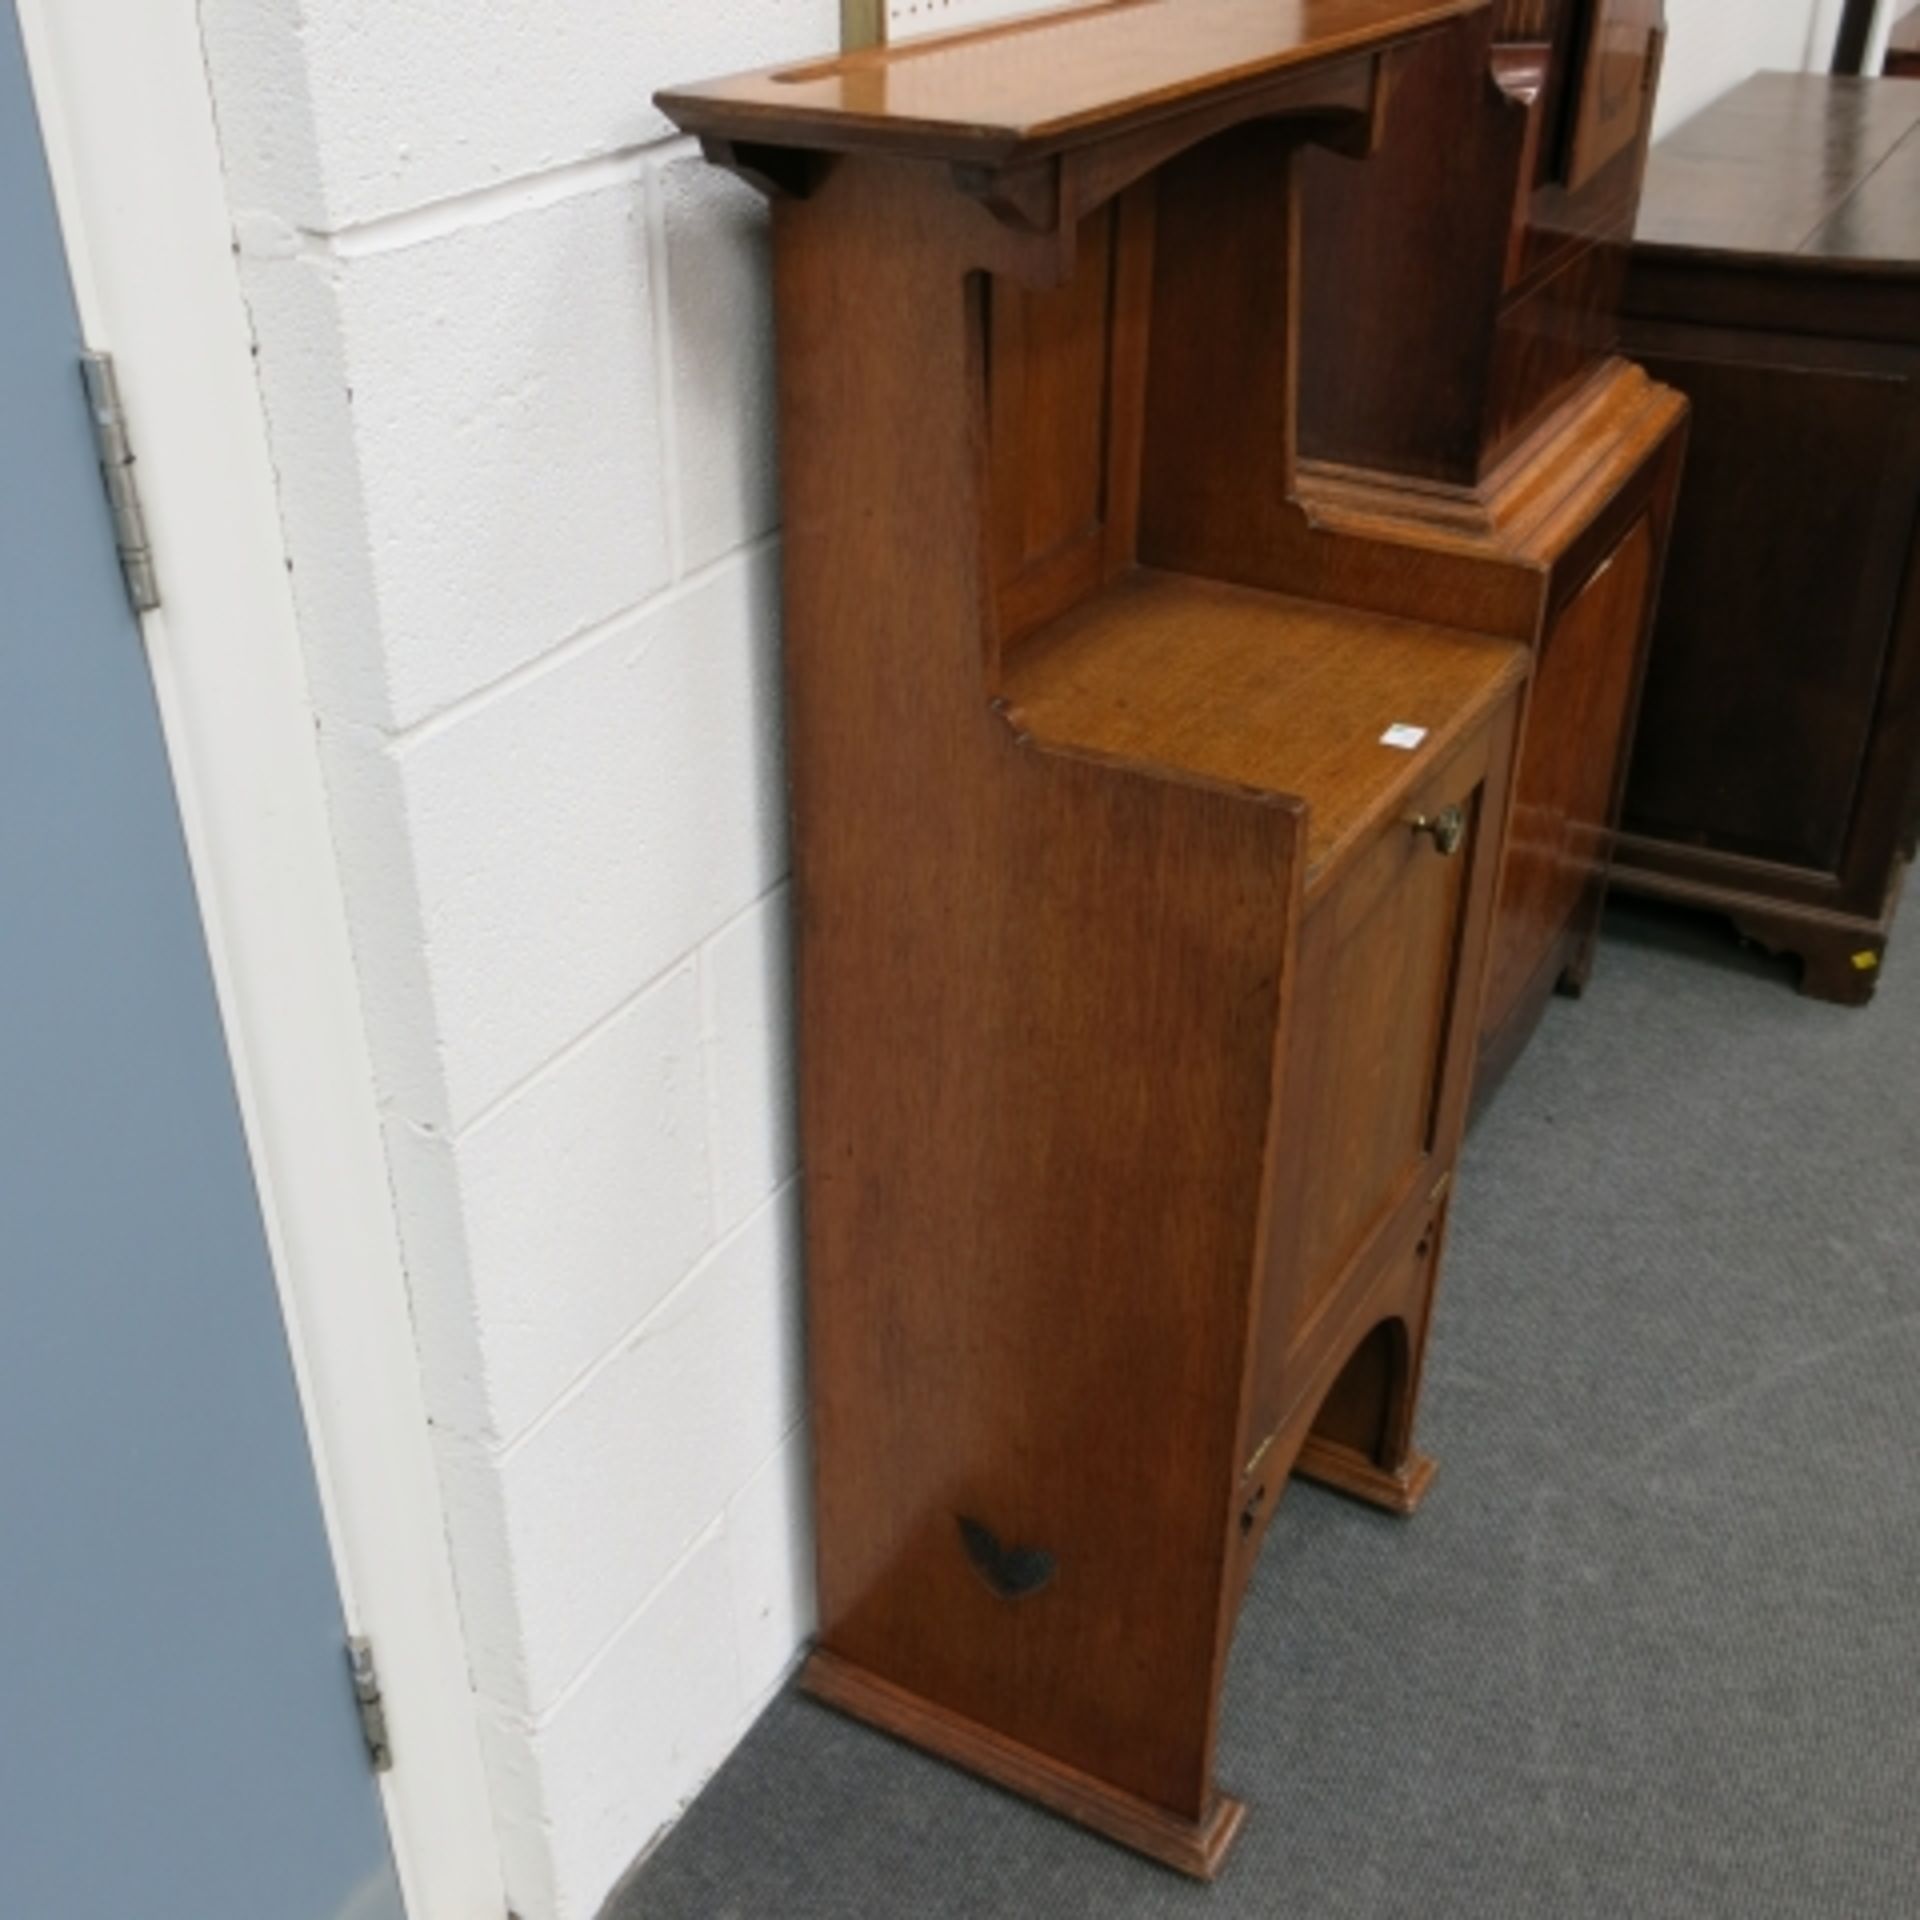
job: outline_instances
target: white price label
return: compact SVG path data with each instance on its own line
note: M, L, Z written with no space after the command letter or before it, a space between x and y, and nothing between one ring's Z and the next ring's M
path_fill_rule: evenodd
M1405 723L1398 723L1389 727L1381 737L1381 745L1412 752L1421 745L1427 737L1428 729Z

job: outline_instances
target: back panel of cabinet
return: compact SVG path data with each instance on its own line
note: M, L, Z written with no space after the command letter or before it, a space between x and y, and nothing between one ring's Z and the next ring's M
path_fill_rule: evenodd
M1287 512L1294 389L1288 341L1291 240L1285 145L1258 124L1202 143L1080 222L1071 274L1058 286L1035 289L998 275L982 284L988 420L989 557L998 643L1003 652L1078 605L1137 562L1244 579L1275 518ZM1208 431L1224 420L1260 428L1238 442L1235 462L1217 460Z
M1034 290L1005 277L991 277L984 285L990 451L990 557L1000 641L1009 644L1077 603L1133 561L1141 455L1140 442L1155 193L1150 181L1086 218L1080 226L1073 273L1060 286Z

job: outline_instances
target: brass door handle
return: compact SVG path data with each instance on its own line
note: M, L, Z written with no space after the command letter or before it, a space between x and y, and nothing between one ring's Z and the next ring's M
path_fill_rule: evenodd
M1432 816L1421 814L1414 817L1410 823L1414 834L1430 834L1437 851L1444 857L1450 857L1457 853L1464 841L1466 829L1466 816L1459 806L1453 805Z

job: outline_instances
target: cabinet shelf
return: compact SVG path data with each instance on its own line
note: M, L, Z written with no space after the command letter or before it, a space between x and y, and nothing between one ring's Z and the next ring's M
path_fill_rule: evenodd
M1526 672L1525 649L1483 636L1179 574L1138 567L1022 642L1006 668L1002 692L1013 723L1042 744L1170 768L1302 802L1307 806L1306 881L1312 892L1383 815L1400 806L1431 769L1501 701ZM1419 727L1426 735L1411 752L1382 742L1394 726Z

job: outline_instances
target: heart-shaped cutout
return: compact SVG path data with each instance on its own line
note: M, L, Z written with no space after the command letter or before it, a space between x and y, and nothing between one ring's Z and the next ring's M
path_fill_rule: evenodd
M1019 1599L1040 1591L1053 1579L1057 1564L1054 1554L1035 1546L1004 1546L996 1534L984 1524L964 1516L958 1516L958 1524L969 1560L991 1588L1004 1599Z

